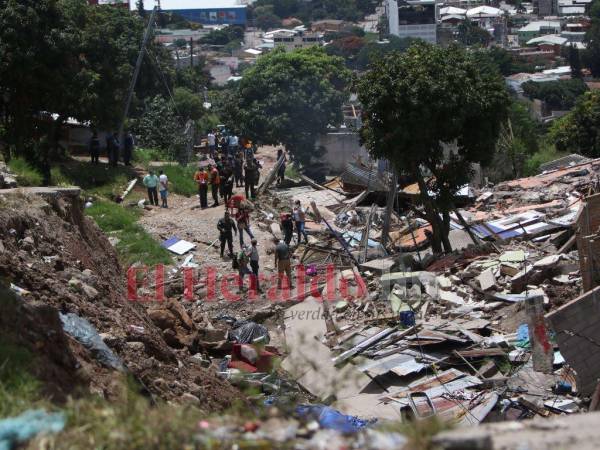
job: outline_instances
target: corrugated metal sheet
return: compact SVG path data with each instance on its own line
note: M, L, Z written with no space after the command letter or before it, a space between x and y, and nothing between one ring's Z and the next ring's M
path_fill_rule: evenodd
M368 168L352 163L348 163L341 177L343 183L359 186L366 188L368 187L372 191L387 192L389 189L389 184L387 181L387 177L383 177L376 167L372 168Z

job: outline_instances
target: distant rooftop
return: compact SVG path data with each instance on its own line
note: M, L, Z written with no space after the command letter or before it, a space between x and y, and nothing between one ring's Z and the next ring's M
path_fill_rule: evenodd
M239 8L246 8L247 4L243 4L241 0L161 0L160 5L163 10L214 9ZM148 11L154 8L156 1L147 0L144 2L144 6Z

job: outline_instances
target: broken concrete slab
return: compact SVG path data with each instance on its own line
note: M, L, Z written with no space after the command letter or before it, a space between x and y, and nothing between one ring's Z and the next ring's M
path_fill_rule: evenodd
M496 286L496 279L493 269L489 268L485 270L475 279L479 282L480 287L484 292Z
M438 297L441 302L448 303L457 306L461 306L465 303L463 298L455 293L451 291L447 291L441 290L438 293Z
M422 286L435 283L435 276L433 273L422 271L416 271L414 272L395 272L383 274L380 279L380 282L383 289L388 289L395 284L404 285L420 284Z
M562 255L550 255L548 256L543 258L537 261L533 264L534 267L540 269L548 269L556 266L561 259L562 259Z
M290 355L283 361L282 367L294 377L300 385L313 395L323 400L332 397L340 399L354 396L360 393L370 382L370 378L356 369L353 365L349 364L341 368L333 366L332 353L325 345L320 342L327 332L322 303L310 296L305 301L286 310L285 315L285 340Z
M391 271L397 267L398 263L397 259L394 257L389 257L385 258L381 258L365 262L359 265L362 270L367 270L380 275Z

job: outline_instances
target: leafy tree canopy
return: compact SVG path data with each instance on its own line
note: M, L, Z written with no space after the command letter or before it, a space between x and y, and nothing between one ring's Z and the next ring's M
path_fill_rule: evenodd
M401 38L391 35L386 42L382 43L378 42L369 42L361 49L356 57L354 68L358 70L366 70L370 65L375 63L382 58L387 55L394 52L405 52L411 45L422 40L414 38Z
M280 18L285 18L293 16L298 18L305 22L309 22L326 18L333 19L338 19L355 22L374 12L378 2L370 0L314 0L310 1L300 0L257 0L254 4L255 8L269 6L273 7L272 13Z
M559 151L565 151L579 153L595 158L600 157L600 91L591 91L585 93L577 102L573 111L567 115L553 122L552 126L550 130L550 135Z
M458 29L458 41L464 45L469 46L478 45L484 47L491 43L492 37L488 31L480 27L467 19L459 24Z
M573 107L578 97L588 90L587 85L580 79L571 79L569 80L561 80L545 82L539 82L529 81L523 84L522 87L525 95L531 99L539 99L545 101L552 109L561 110L566 110Z
M586 34L585 41L587 44L587 48L584 54L584 59L587 63L594 77L600 77L600 0L594 0L590 9L589 15L591 19L591 25Z
M226 45L233 41L239 41L243 40L244 36L244 31L242 27L236 26L229 26L223 29L217 29L213 30L207 35L201 38L200 41L201 43L213 45Z
M423 43L416 43L403 54L395 53L387 56L358 81L359 98L363 106L363 125L360 136L372 155L377 158L386 158L400 171L414 176L418 180L424 210L422 214L431 223L433 230L432 244L434 251L451 250L447 237L449 230L449 213L453 205L453 196L460 187L469 181L472 163L488 164L491 160L500 129L507 116L508 96L503 79L496 71L481 66L474 55L457 46L443 48ZM432 182L427 186L425 172L433 174Z
M347 97L346 88L350 79L350 75L341 58L328 56L320 47L312 47L288 52L283 49L277 49L259 59L255 65L247 70L232 92L221 100L222 114L227 126L256 141L274 145L282 143L300 163L308 163L312 156L319 156L315 146L316 138L326 131L328 125L338 125L342 120L342 105Z

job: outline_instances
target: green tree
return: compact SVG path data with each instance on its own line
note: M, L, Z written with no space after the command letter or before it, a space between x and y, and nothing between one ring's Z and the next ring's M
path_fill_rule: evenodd
M579 50L573 45L568 46L568 58L571 70L571 74L572 78L576 78L580 79L583 78L581 60Z
M366 43L364 38L352 35L348 36L342 37L331 42L326 48L326 52L330 55L343 57L347 62L349 66L352 66L354 60L365 45Z
M162 151L169 152L172 156L176 155L174 149L182 138L183 127L178 117L173 104L159 95L147 100L146 99L144 112L139 118L133 121L132 128L138 139L139 144L143 147L162 150Z
M578 97L588 90L587 85L580 79L576 79L539 82L530 81L523 83L522 88L525 95L531 99L540 99L547 103L549 107L555 110L566 110L573 107Z
M357 54L355 62L355 68L358 70L364 70L385 56L393 52L404 52L413 44L420 41L419 39L411 38L400 38L396 36L389 36L388 41L384 43L374 42L367 43Z
M273 9L273 5L268 5L264 6L255 7L253 11L254 26L262 30L267 31L271 29L279 28L281 25L281 18L274 13Z
M246 70L243 77L231 93L225 95L221 102L222 116L228 126L255 141L274 145L283 143L299 163L308 164L312 157L319 157L319 152L315 145L317 137L326 131L328 125L336 125L342 122L342 106L347 97L346 88L350 79L350 72L345 68L342 58L328 56L322 48L312 47L289 52L282 49L277 49L260 58L254 66Z
M482 28L475 24L471 21L467 19L459 24L458 29L458 39L461 44L468 46L478 45L484 47L488 45L491 41L492 37L488 31Z
M508 178L518 178L524 175L526 161L539 150L539 143L540 137L537 125L532 118L527 105L525 102L512 99L510 104L509 115L508 119L502 127L496 147L496 152L493 163L490 166L488 173L493 174L494 180L498 181Z
M557 150L579 153L595 158L600 157L600 91L591 91L586 93L578 100L576 105L572 112L565 116L553 122L550 131L551 138L555 144Z
M448 237L451 211L454 206L454 197L458 189L470 180L473 163L487 164L492 160L494 147L502 124L506 121L509 98L503 79L497 71L489 70L487 66L481 67L476 56L457 46L443 48L423 43L414 44L405 54L390 54L358 81L358 95L363 107L363 124L360 137L374 158L387 158L397 171L413 176L419 184L421 209L415 210L432 225L432 247L435 253L452 250Z
M600 0L594 0L590 9L589 15L591 19L591 25L586 34L585 40L587 47L585 54L585 58L594 77L600 77Z
M107 6L89 6L86 0L0 0L0 118L5 126L3 152L7 160L13 154L22 155L42 169L46 183L50 181L50 161L56 160L62 151L58 144L61 126L69 116L84 122L89 121L95 127L114 130L121 119L124 102L146 23L139 16L124 9ZM136 88L137 98L142 98L164 88L146 58ZM162 47L151 40L148 49L167 71L171 60Z
M175 111L180 118L182 123L184 123L188 120L198 121L203 116L204 112L203 101L200 96L185 88L179 87L175 89L173 94Z

